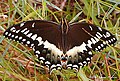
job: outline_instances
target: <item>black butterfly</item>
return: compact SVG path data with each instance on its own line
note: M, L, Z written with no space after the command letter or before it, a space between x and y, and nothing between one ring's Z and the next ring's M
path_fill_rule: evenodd
M32 48L35 54L38 58L42 64L44 66L48 67L51 73L53 70L65 68L66 69L74 69L78 70L79 68L84 66L91 62L92 56L92 50L95 51L100 51L108 45L106 44L113 44L117 41L115 37L108 31L97 26L91 24L85 23L76 23L68 24L64 21L62 21L62 24L58 24L54 22L50 21L40 20L32 20L34 21L29 21L23 22L19 24L14 25L10 27L4 32L4 36L10 39L17 41L26 45Z

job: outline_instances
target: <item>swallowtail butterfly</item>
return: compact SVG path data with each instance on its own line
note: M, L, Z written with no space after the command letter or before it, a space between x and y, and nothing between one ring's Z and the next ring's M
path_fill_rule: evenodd
M39 20L31 20L33 21L28 21L17 24L10 27L4 32L4 36L10 39L17 41L26 45L33 49L34 53L42 64L42 65L47 67L49 70L49 72L52 72L53 70L65 68L66 69L74 69L78 70L79 68L84 66L91 62L92 56L92 50L95 51L100 51L104 48L109 44L109 45L113 44L117 41L115 37L108 31L92 24L85 23L81 23L77 22L78 23L67 24L64 19L61 24L57 24L57 23L51 21Z

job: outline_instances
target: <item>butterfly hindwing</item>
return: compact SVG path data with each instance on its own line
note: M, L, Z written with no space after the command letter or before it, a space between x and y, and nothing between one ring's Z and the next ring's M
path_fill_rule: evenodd
M42 45L34 47L34 52L35 54L41 62L42 65L47 67L49 70L49 72L52 72L52 70L61 69L62 69L61 62L60 63L61 59L62 58L60 58L63 53L62 51L58 49L55 45L52 44L47 41L45 41Z

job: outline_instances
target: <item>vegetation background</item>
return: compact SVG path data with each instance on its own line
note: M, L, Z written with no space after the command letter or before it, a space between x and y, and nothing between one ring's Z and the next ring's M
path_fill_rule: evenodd
M120 81L120 0L0 0L0 80L3 81ZM75 22L85 22L94 24L99 26L108 30L113 34L115 35L118 40L115 46L107 48L100 52L94 52L94 56L91 63L87 66L81 69L78 73L74 73L73 71L67 70L62 70L61 72L57 71L52 74L52 75L47 74L46 75L44 70L43 69L38 66L40 66L38 62L37 61L36 63L37 59L34 55L32 49L29 48L19 43L10 40L3 37L3 32L9 27L14 24L16 24L23 21L39 19L42 20L50 20L55 22L60 23L60 21L64 16L70 23ZM61 76L60 78L58 77L57 79L57 75Z

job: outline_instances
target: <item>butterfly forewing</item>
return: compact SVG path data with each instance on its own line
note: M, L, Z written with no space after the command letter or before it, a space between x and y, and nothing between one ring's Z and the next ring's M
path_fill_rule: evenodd
M59 27L59 25L55 23L41 20L32 20L34 21L29 21L23 22L19 24L12 26L5 31L4 35L9 38L20 42L24 42L23 43L28 45L29 47L32 43L36 43L35 40L39 40L38 43L36 44L40 45L41 42L39 42L41 39L41 41L45 41L47 40L51 43L57 46L58 48L58 45L61 45L61 37L60 39L61 32L58 27ZM30 43L29 45L29 42L28 43L26 43L28 42L26 41L30 41ZM55 39L57 40L52 40ZM24 40L25 38L26 40Z
M97 26L91 24L85 23L74 23L76 24L71 24L69 28L69 30L67 34L67 41L66 43L68 44L66 44L68 48L73 48L73 47L81 45L83 42L90 48L92 49L90 50L99 51L103 48L98 47L100 46L103 47L107 45L105 44L113 44L117 41L115 37L108 31ZM95 49L97 48L98 50ZM102 44L104 45L101 45Z

